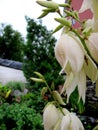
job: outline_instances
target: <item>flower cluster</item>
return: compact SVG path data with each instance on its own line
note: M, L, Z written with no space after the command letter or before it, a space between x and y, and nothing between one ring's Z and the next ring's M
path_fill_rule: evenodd
M77 85L78 87L80 98L82 97L82 98L85 103L85 99L86 83L86 76L87 76L93 81L97 81L98 77L98 70L96 65L86 52L81 44L81 42L78 37L77 37L73 34L69 32L70 33L64 34L62 34L60 38L56 44L55 49L55 55L62 68L61 72L61 74L63 70L67 75L67 77L63 88L61 92L62 94L65 90L69 100L70 93L71 94L74 90ZM88 40L86 40L86 44L88 48L90 51L90 53L96 62L98 62L98 33L92 33L88 38Z
M47 105L44 110L43 117L44 126L44 130L84 130L84 128L81 122L77 116L73 113L70 113L67 109L63 108L61 108L61 110L55 107L56 106L52 103L51 103L47 104Z
M86 29L87 31L89 27L85 26L87 27L82 31L78 36L76 32L74 34L74 30L68 31L64 31L56 44L55 49L55 55L57 60L61 66L62 67L62 71L60 72L64 71L67 75L67 77L63 88L61 92L61 93L65 92L67 95L69 100L70 95L74 90L77 85L78 87L80 98L85 102L86 83L86 76L87 76L94 82L96 82L96 91L98 87L97 81L98 79L98 41L98 32L96 32L98 28L95 29L95 28L92 28L92 30L89 34L89 32L84 33ZM95 6L95 0L89 2L86 0L84 0L84 2L81 8L80 7L80 12L84 11L88 7L90 7L94 14L95 14L94 12L96 7ZM93 25L93 27L97 26L96 25L96 22L94 22ZM85 22L86 24L87 25L89 20ZM92 3L93 5L94 8L92 8ZM95 15L93 17L96 19ZM98 94L97 90L96 93L97 94ZM96 2L98 2L97 0Z
M57 30L63 29L62 33L60 37L55 46L55 56L60 65L62 69L61 68L60 75L63 71L64 72L66 73L66 77L65 82L61 90L61 93L58 93L58 92L54 90L52 91L45 81L43 76L38 73L36 73L39 77L41 79L32 78L32 80L45 83L47 87L43 88L42 94L43 93L45 93L48 89L50 93L53 97L56 103L56 106L52 103L47 104L44 110L43 115L44 129L47 130L84 130L82 123L76 115L61 107L61 105L65 105L65 104L61 96L61 94L67 95L67 103L71 94L75 89L76 87L78 88L79 96L79 101L81 98L84 103L85 103L86 83L86 77L90 78L92 82L96 82L96 94L98 97L98 22L98 14L97 16L98 8L97 10L98 1L96 0L84 0L82 4L82 5L78 11L76 11L72 5L72 4L74 0L70 0L66 2L68 3L59 4L52 1L38 0L37 3L45 7L45 8L39 18L41 18L45 16L50 13L54 13L54 12L58 13L60 17L55 19L60 25L55 29L53 33L59 31ZM79 16L79 14L88 9L92 11L93 17L92 19L82 20L82 22ZM78 22L80 27L76 28L73 25L73 21ZM60 6L64 8L64 14L62 15L60 10Z

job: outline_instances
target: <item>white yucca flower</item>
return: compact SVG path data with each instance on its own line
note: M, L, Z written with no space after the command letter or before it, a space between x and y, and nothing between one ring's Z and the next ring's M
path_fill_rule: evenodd
M88 41L87 39L86 44L92 56L97 63L98 63L98 33L93 33L88 37Z
M74 36L72 37L71 35L67 34L62 34L60 38L56 44L55 49L55 55L57 60L63 69L61 70L64 71L67 73L67 77L64 85L61 91L62 94L65 90L66 91L67 97L67 102L69 99L70 95L74 90L77 85L79 93L80 99L82 96L83 101L85 101L85 97L86 83L86 75L83 68L84 60L84 55L83 48L79 45L81 44L79 40Z
M43 116L44 130L52 130L56 124L59 119L59 114L58 110L55 106L55 104L54 106L51 102L50 104L48 104L44 110Z
M62 71L65 71L67 73L68 70L71 70L74 72L79 72L81 69L83 65L84 59L84 54L79 44L82 44L77 42L80 42L77 38L73 37L75 38L71 37L69 34L62 34L60 38L56 44L55 49L55 56L57 60L63 69ZM69 69L67 67L69 63L70 67Z
M61 130L84 130L84 128L81 122L77 116L73 113L70 113L65 116L63 116L61 123Z
M82 6L81 7L79 11L80 13L88 9L90 9L92 11L93 15L93 16L92 20L87 20L87 22L86 22L88 27L89 26L91 25L91 27L92 27L94 32L98 32L98 12L97 14L98 10L98 0L83 0Z

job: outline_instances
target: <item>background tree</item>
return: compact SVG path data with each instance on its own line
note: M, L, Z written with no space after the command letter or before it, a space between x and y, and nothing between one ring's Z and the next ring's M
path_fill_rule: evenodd
M25 46L25 51L24 53L26 57L24 63L24 73L28 81L33 82L30 79L30 77L35 76L34 73L34 71L37 71L43 74L45 77L48 83L51 83L52 81L56 81L55 84L60 84L60 77L57 77L58 74L61 68L60 67L55 58L54 53L54 47L56 40L51 34L51 31L48 31L46 27L42 25L41 21L34 21L34 20L27 17L26 16L27 26L27 42Z
M6 59L14 60L19 61L23 61L23 52L24 40L22 36L19 32L14 30L11 25L7 25L1 24L0 31L0 57Z

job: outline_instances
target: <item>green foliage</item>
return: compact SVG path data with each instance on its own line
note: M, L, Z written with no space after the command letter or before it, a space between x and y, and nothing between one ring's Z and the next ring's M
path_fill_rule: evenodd
M14 60L18 61L22 61L23 59L23 50L24 42L23 38L19 32L14 30L11 25L7 25L1 24L0 31L0 57L6 59Z
M26 84L25 83L16 81L17 82L8 82L6 85L7 87L14 91L14 90L18 90L22 91L26 88Z
M26 104L17 104L17 103L9 105L8 103L5 103L1 105L0 108L0 130L5 130L3 129L8 130L43 130L42 119L41 115L37 113L36 112L33 108L29 108Z
M42 117L42 113L43 107L45 104L45 100L42 99L40 95L39 97L39 91L35 92L31 89L29 91L29 86L26 85L20 82L11 82L5 85L6 86L1 85L0 88L0 130L43 130ZM26 94L24 93L21 95L14 95L14 91L17 90L21 91L21 94L25 88L25 86L27 90L28 88L28 92ZM11 92L6 99L5 96L8 91L11 90ZM31 86L30 88L32 88Z
M6 86L4 86L0 84L0 104L1 104L6 101L6 97L9 97L10 93L8 92L11 92L11 89Z
M59 76L56 75L58 75L60 71L60 67L55 58L54 53L54 48L56 40L51 34L51 31L48 31L46 27L42 25L40 21L34 21L34 20L27 17L26 16L27 26L27 42L25 46L25 58L23 70L26 78L27 78L28 81L34 85L35 83L30 80L30 77L34 77L34 73L32 72L36 71L39 72L44 75L44 76L47 81L47 82L51 84L52 81L57 82L54 84L61 84L61 80ZM37 83L36 85L38 85Z
M76 86L76 88L72 93L70 97L69 102L71 104L71 108L78 113L81 114L85 111L85 107L81 98L79 101L79 97L78 88Z

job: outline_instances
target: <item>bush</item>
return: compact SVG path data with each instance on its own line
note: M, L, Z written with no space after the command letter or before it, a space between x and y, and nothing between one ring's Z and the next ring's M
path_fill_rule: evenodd
M8 130L43 130L42 118L40 114L35 111L32 107L30 108L25 104L24 103L20 104L14 103L16 104L11 104L11 105L7 103L5 103L1 105L0 108L0 130L5 130L3 129Z
M28 86L20 82L11 82L3 86L1 84L0 89L0 130L43 130L42 117L41 115L43 107L45 104L45 103L39 95L39 90L38 92L34 92L31 88L29 91L29 88L27 94L23 93L23 91L27 86L26 90L28 87ZM16 90L21 91L22 94L20 95L14 95L14 91ZM10 94L9 92L10 90ZM33 91L30 91L31 90Z

